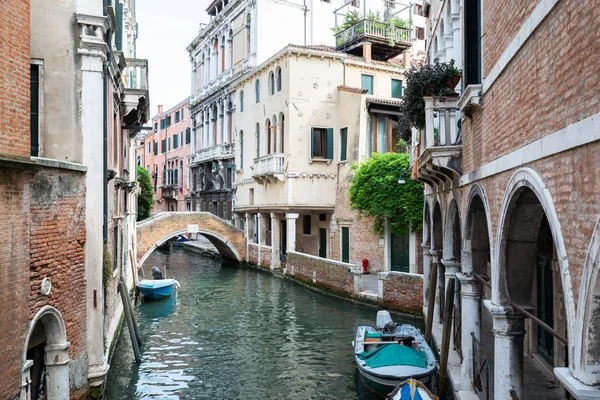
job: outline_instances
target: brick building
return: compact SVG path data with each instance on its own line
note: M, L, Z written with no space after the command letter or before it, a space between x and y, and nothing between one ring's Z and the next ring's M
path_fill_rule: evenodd
M191 211L190 180L190 170L189 166L191 151L191 123L189 105L189 99L186 99L164 112L162 104L158 106L158 114L152 118L152 126L153 130L138 141L137 152L137 165L144 167L148 171L154 190L155 204L151 212L155 213L169 211Z
M540 397L563 398L566 390L576 398L598 398L600 394L600 315L598 266L600 242L600 141L597 62L600 52L597 34L600 27L596 4L592 2L544 0L513 8L498 2L433 0L428 8L428 56L443 61L455 60L463 72L459 96L442 99L425 98L426 128L413 136L415 172L426 185L426 196L423 243L425 284L424 299L427 303L428 279L433 268L438 268L436 304L426 304L426 309L434 308L434 333L444 304L443 290L454 284L458 291L455 301L461 324L455 323L459 340L450 352L451 367L449 373L461 399L476 391L485 397L486 390L492 390L495 399ZM486 378L495 383L486 387Z
M135 199L133 190L135 178L128 175L136 161L130 155L134 145L132 138L146 119L147 89L144 73L147 68L144 61L131 58L135 52L130 28L135 27L134 0L113 3L89 0L51 4L36 1L3 2L0 7L1 41L11 45L1 47L0 68L3 97L0 101L0 111L6 116L0 126L0 134L7 144L0 154L0 195L5 206L0 228L5 245L0 252L0 305L3 319L0 325L1 355L4 362L0 368L0 398L63 398L84 396L90 386L100 386L108 369L109 354L123 309L116 301L116 284L121 278L131 285L134 275L127 257L129 242L134 246ZM110 279L103 279L103 251L112 257Z

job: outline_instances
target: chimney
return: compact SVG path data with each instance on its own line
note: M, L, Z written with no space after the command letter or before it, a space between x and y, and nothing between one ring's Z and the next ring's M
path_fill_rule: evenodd
M368 43L363 43L363 57L367 63L372 61L371 56L371 43L367 42Z
M163 105L158 105L158 114L161 114L163 111Z

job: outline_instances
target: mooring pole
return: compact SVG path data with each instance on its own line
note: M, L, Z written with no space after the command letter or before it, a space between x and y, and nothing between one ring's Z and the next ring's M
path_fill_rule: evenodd
M442 399L446 398L445 393L445 389L447 377L447 368L450 344L450 339L452 320L452 315L454 307L455 278L450 278L446 290L446 295L444 311L443 329L442 340L442 345L440 359L438 390L438 394Z
M123 305L128 307L131 318L133 324L135 336L139 346L143 345L142 344L142 340L141 337L135 316L133 310L133 309L129 296L126 296L127 302ZM121 289L127 293L126 288L126 287L123 281L121 280L119 284Z
M135 358L137 363L141 363L141 357L138 340L139 332L136 336L137 328L134 322L132 312L131 305L128 306L129 300L124 283L121 279L119 282L119 290L121 297L125 314L125 317L127 324L134 353ZM140 340L141 343L141 337Z
M432 328L433 318L435 306L435 302L437 282L437 273L438 269L437 267L437 263L432 263L432 267L430 271L429 291L428 296L428 302L427 315L425 340L431 347L432 333Z

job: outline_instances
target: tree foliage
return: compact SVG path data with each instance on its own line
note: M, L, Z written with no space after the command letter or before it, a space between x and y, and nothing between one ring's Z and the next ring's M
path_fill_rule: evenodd
M150 213L154 205L154 194L150 178L145 168L137 165L137 175L138 177L137 182L140 189L138 193L138 211L137 220L140 221L150 217Z
M377 234L383 232L383 225L386 217L389 218L391 232L399 237L409 230L415 231L420 229L422 225L424 196L422 183L410 179L410 158L408 154L390 153L381 154L375 153L367 161L354 165L355 174L349 192L352 208L358 211L361 216L375 218L374 230ZM398 180L404 170L405 184L399 184Z

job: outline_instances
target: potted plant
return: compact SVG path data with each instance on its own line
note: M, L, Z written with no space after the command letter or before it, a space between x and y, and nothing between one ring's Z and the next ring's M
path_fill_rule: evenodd
M448 78L446 82L448 88L455 92L455 89L459 82L462 76L462 74L461 70L454 66L454 60L451 60L448 66L447 71Z

